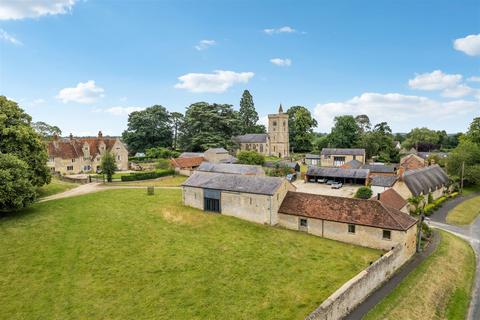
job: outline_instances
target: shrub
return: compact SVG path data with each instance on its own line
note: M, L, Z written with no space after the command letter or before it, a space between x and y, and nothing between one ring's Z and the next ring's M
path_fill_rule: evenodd
M112 177L115 172L116 168L117 169L115 160L115 156L111 153L107 152L102 156L101 161L101 167L102 173L103 173L107 176L107 180L108 182L112 182Z
M124 181L131 181L142 180L153 179L157 178L174 174L174 170L165 170L161 171L143 172L137 173L133 173L129 175L121 176L121 180Z
M166 170L171 169L171 164L169 160L165 159L159 159L156 165L156 168L162 170Z
M151 148L146 150L146 157L148 158L152 158L159 159L157 158L165 159L174 158L178 157L180 153L176 151L161 147L154 147L156 148Z
M428 202L426 203L430 204L433 203L434 200L433 199L432 193L429 193L428 196L427 200Z
M435 204L431 203L425 206L424 211L425 215L429 216L430 215L433 213L436 208Z
M259 165L263 165L265 161L265 159L264 155L257 153L259 152L253 151L240 151L237 156L239 165L240 164Z
M454 192L450 194L450 198L454 198L458 196L460 194L458 192Z
M430 239L432 235L432 231L430 227L424 222L422 222L422 240L426 240Z
M360 187L357 191L355 195L355 198L364 199L370 199L372 196L372 190L368 187Z
M433 202L434 206L435 204L435 209L437 209L441 207L443 203L444 202L448 199L447 198L446 196L441 196L443 197L440 197Z
M12 211L21 209L26 207L34 202L36 197L36 191L30 179L30 170L26 162L20 159L16 156L12 154L4 154L0 153L0 212L5 211Z

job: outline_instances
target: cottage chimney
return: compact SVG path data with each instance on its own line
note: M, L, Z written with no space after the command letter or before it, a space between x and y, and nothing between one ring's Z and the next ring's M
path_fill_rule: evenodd
M73 135L71 132L69 136L70 140L73 140Z
M404 171L405 173L405 168L404 166L400 166L400 167L397 172L398 175L400 179L403 179Z
M101 139L103 138L103 135L101 131L99 131L98 134L98 138Z
M377 200L380 200L381 194L382 193L378 193L377 196Z

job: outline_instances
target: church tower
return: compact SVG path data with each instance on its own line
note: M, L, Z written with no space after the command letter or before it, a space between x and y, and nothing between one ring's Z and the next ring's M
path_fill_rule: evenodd
M282 106L280 103L278 114L272 114L268 115L268 145L269 155L278 157L283 158L289 157L289 132L288 121L289 117L288 114L283 112Z

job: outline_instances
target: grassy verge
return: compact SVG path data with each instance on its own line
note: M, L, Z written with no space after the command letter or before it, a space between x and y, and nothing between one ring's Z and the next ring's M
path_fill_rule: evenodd
M477 217L480 213L480 195L471 199L465 201L460 204L451 210L448 214L446 220L448 224L464 225L471 224Z
M166 189L149 196L139 189L118 189L36 204L28 210L0 219L0 313L0 319L199 319L302 319L344 283L380 256L379 251L346 244L305 234L252 223L226 216L207 213L180 205L182 190Z
M47 197L48 196L66 191L79 186L79 184L68 182L62 181L58 179L53 178L50 184L46 185L43 186L37 189L37 193L39 198Z
M435 252L418 267L390 294L363 318L368 320L379 319L390 319L394 320L401 319L419 320L438 319L465 319L470 299L475 270L475 255L470 245L463 240L449 233L440 231L441 241Z
M169 176L156 179L136 181L106 183L105 186L113 186L111 185L120 186L143 186L148 187L146 186L165 187L179 187L188 177L180 175L174 176Z
M464 187L463 191L463 195L466 196L473 193L478 192L480 192L480 185L472 185L474 186L470 186Z

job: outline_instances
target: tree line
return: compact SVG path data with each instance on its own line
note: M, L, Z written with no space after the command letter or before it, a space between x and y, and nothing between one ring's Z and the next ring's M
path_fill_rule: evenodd
M245 90L240 100L240 106L238 112L231 104L224 104L201 102L194 103L186 108L185 114L177 112L169 112L163 105L155 105L141 111L132 112L129 116L127 129L122 133L122 139L127 145L130 153L145 152L150 149L159 147L170 148L174 150L203 151L212 147L223 147L229 149L234 148L233 136L249 133L266 133L266 126L258 124L259 117L254 104L253 98L249 91ZM312 116L308 108L301 106L293 106L286 111L289 116L290 141L294 150L307 151L311 149L314 135L313 129L317 126L317 122Z

